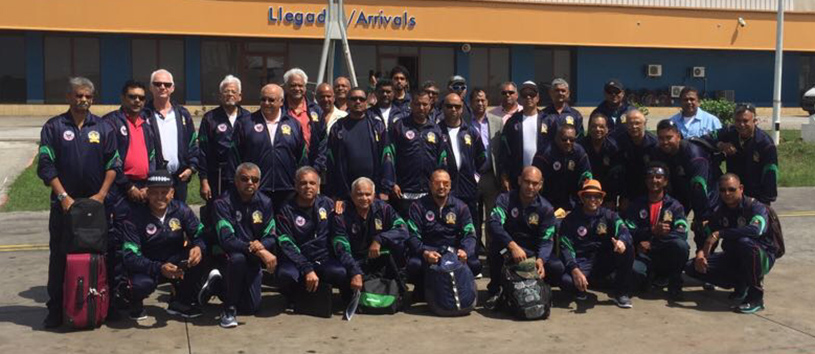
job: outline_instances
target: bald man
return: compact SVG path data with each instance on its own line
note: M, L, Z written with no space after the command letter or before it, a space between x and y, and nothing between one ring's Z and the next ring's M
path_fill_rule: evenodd
M494 208L487 222L487 227L492 236L488 258L490 266L490 282L488 286L488 299L485 306L493 309L500 295L500 283L502 267L506 261L512 264L521 262L531 257L536 258L536 269L541 279L547 275L544 266L552 257L555 232L555 219L553 206L540 194L543 184L543 176L540 170L533 166L527 166L522 171L518 179L519 188L499 195Z
M347 110L340 109L335 106L336 98L335 88L331 85L327 83L322 83L316 87L316 99L317 103L323 111L323 115L321 121L325 128L325 133L329 132L334 123L338 120L348 115ZM345 92L347 98L347 89Z
M335 79L333 87L335 96L335 100L334 104L336 108L341 109L339 110L347 111L348 98L348 94L351 88L351 84L348 78L340 76Z
M283 89L279 86L274 84L268 84L261 89L260 96L260 109L252 114L249 119L236 121L233 138L234 148L229 158L230 168L226 171L235 171L238 165L244 162L252 162L260 167L262 177L258 189L271 198L274 206L278 206L294 194L294 173L300 167L308 164L308 154L301 126L297 120L290 116L282 109L284 97ZM229 176L231 181L234 176Z

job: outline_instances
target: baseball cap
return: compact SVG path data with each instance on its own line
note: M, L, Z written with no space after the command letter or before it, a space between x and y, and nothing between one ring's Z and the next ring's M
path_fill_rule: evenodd
M466 79L463 77L459 75L455 75L451 77L450 78L448 82L448 86L450 86L454 84L466 84Z
M540 92L536 83L532 81L526 81L522 83L520 87L519 92L526 90L532 90L536 93Z
M620 91L624 91L625 89L623 84L617 79L610 79L604 86L604 91L606 92L614 90L615 91L619 90Z
M146 186L149 187L173 187L173 178L171 174L166 170L157 170L150 173L147 179Z

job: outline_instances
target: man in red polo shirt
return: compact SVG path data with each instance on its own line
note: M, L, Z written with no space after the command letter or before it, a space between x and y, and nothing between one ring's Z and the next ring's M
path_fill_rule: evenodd
M315 102L308 100L306 93L307 89L308 77L302 69L298 68L292 68L283 75L284 83L285 97L283 109L286 114L294 118L299 122L303 132L303 137L306 143L307 148L311 149L312 138L312 129L318 129L323 126L320 120L322 116L322 110ZM318 146L319 140L312 146Z

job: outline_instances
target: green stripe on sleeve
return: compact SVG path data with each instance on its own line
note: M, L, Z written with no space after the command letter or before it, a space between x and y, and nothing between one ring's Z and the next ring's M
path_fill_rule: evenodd
M775 164L767 164L769 165L765 165L762 171L762 176L768 173L769 172L774 172L777 180L778 178L779 180L780 176L778 166Z
M624 226L622 219L617 218L615 222L615 237L619 238L619 231L621 226Z
M544 231L542 239L545 240L551 240L555 232L555 226L551 226Z
M706 194L708 193L708 189L707 182L702 176L696 176L691 180L690 184L692 185L695 183L699 184L703 189L704 193Z
M407 225L410 231L411 231L416 234L419 239L421 239L421 235L417 226L412 220L408 220Z
M271 236L272 231L274 230L276 226L275 219L273 218L271 218L269 222L263 231L263 234L262 238L268 237Z
M401 217L397 217L393 223L393 227L401 226L406 224L402 218Z
M299 254L301 252L299 248L296 244L288 235L285 234L278 236L278 240L281 245L284 243L290 243L295 249Z
M203 234L204 226L204 225L200 223L199 222L195 232L193 236L193 239L197 239L198 238Z
M506 212L502 207L498 206L497 206L492 210L492 214L498 216L500 220L501 225L504 225L506 220Z
M128 252L128 251L139 256L142 256L142 254L139 246L132 242L125 242L123 245L123 251Z
M751 223L759 222L759 235L763 235L766 230L766 221L764 217L760 215L756 215L751 219Z
M560 239L561 241L568 250L572 256L573 257L577 256L576 255L576 253L570 239L567 237L561 237Z
M120 158L118 151L119 150L115 150L114 154L111 158L107 163L105 169L109 171Z
M190 148L194 146L197 142L198 136L198 132L193 132L192 136L190 140L189 145Z
M227 228L231 233L235 233L234 228L227 220L223 219L222 219L216 223L216 227L215 227L217 232L220 233L222 229Z
M39 153L42 154L46 154L51 160L53 163L56 160L54 152L52 148L46 145L42 145L41 147L40 145Z
M474 233L475 231L474 225L472 223L468 223L464 226L463 231L463 233L466 234L472 232Z
M341 245L344 250L348 253L351 253L351 249L349 240L345 236L341 235L339 235L334 238L332 244L333 242L334 249L336 250L338 245Z

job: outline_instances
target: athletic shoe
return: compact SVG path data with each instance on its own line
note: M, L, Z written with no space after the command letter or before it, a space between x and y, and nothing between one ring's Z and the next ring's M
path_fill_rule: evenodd
M475 279L479 279L483 278L483 274L481 273L479 273L474 276Z
M728 299L736 301L739 303L743 303L747 296L747 288L736 288L728 297Z
M703 287L704 290L709 291L713 291L715 290L715 286L713 284L709 283L704 283L702 287Z
M491 310L495 310L498 304L501 294L501 290L500 290L494 294L490 295L485 302L484 307L487 309Z
M652 285L656 288L664 288L668 286L669 284L669 279L666 277L657 277L652 281Z
M49 311L48 315L47 316L43 322L44 327L48 329L51 329L59 327L63 324L63 318L61 314L55 314Z
M147 319L147 314L142 304L134 304L129 312L129 317L131 320L140 321Z
M222 276L218 269L212 269L208 275L206 280L198 294L197 300L200 305L207 305L214 295L215 295L218 283L222 280Z
M190 319L199 317L203 314L201 310L196 306L191 305L182 303L178 301L172 301L168 306L167 310L167 314L180 316L186 319Z
M234 307L230 307L222 311L220 320L219 325L223 328L233 328L239 326L236 317L236 310Z
M586 292L578 292L575 296L575 300L580 301L585 301L589 298L588 297Z
M632 302L629 296L625 295L620 295L612 298L613 302L619 307L629 309L627 308L632 308L633 306Z
M738 307L736 311L740 313L746 314L750 314L758 312L764 309L763 301L759 300L757 301L747 301L743 303Z

